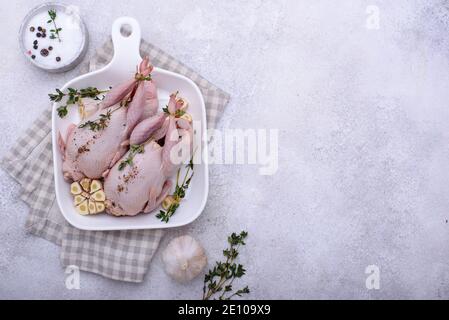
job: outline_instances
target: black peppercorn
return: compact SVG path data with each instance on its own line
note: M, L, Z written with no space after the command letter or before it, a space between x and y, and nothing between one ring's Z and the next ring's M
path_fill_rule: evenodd
M34 59L37 57L35 55L31 55L31 58Z
M36 35L39 39L42 35L41 33L36 33Z
M36 40L34 40L33 44L36 45L38 44L38 41Z
M46 49L42 49L40 52L40 53L43 57L47 57L49 55L49 51Z
M56 61L59 62L61 61L61 58L60 57L56 57Z
M37 47L39 46L35 45L32 47L36 50L39 48Z
M40 25L38 28L38 31L42 31L42 27Z
M53 48L54 47L50 46L48 48L49 51L53 50Z
M42 35L42 38L46 38L46 34L44 32Z
M35 30L36 29L32 26L32 28L31 26L29 30L31 31L29 32L34 32Z

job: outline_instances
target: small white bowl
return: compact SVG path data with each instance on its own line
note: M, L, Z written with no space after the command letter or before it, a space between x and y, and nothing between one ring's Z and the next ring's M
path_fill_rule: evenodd
M88 33L84 23L77 11L77 7L58 3L50 3L52 2L42 4L32 9L25 17L21 25L19 33L19 39L20 47L27 60L31 62L35 66L43 70L50 72L64 72L72 69L81 62L87 50L88 40ZM69 60L62 58L61 62L57 63L53 66L46 64L40 63L38 58L37 60L31 59L32 47L32 43L25 43L25 39L28 37L26 33L30 33L29 26L31 20L37 15L43 12L46 12L52 9L56 10L58 12L69 12L71 17L79 26L81 34L81 39L80 44L73 56ZM42 25L51 30L52 26L45 21L42 21ZM38 38L41 41L49 42L49 35L46 39ZM39 56L39 52L36 52L35 56ZM56 55L54 54L50 59ZM63 34L64 30L60 33Z

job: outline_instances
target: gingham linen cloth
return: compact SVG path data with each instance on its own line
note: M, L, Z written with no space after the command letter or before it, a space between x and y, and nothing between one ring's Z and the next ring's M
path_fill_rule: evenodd
M63 266L74 265L85 271L96 273L112 279L131 282L142 282L147 271L151 260L163 235L163 230L96 231L88 231L80 230L72 226L63 218L55 200L51 134L51 109L48 109L37 119L1 161L1 167L21 184L21 199L30 206L30 212L26 224L27 231L57 244L61 246L60 259ZM203 95L205 101L209 128L214 128L229 100L229 94L218 88L174 58L148 42L142 41L141 46L141 56L148 55L155 66L182 74L191 79L197 84ZM113 46L110 38L96 53L92 59L83 68L84 72L96 70L106 65L111 59L113 55Z

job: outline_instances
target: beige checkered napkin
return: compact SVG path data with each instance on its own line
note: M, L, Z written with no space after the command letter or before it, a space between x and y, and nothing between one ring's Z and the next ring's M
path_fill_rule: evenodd
M31 126L2 160L1 164L4 169L22 185L21 199L30 206L30 213L27 220L26 227L28 231L53 242L61 246L61 262L63 266L74 265L85 271L93 272L112 279L133 282L141 282L146 274L150 262L163 234L162 230L140 230L100 232L79 230L68 224L62 216L55 201L51 137L51 110L46 110ZM214 127L229 100L229 95L206 80L178 61L160 49L142 40L141 49L141 56L148 55L155 66L182 74L193 80L199 87L204 97L207 111L208 127ZM111 60L113 53L112 41L109 40L99 49L83 71L95 70L105 65Z

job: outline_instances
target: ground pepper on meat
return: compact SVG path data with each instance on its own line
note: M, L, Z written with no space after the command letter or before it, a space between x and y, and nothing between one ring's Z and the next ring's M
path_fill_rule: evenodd
M88 152L91 150L89 149L88 149L87 145L85 145L79 148L78 149L78 153L81 154L86 153L84 152Z
M139 172L138 168L135 166L133 166L128 175L123 175L123 180L126 184L127 183L131 180L132 180L137 177L137 176Z

